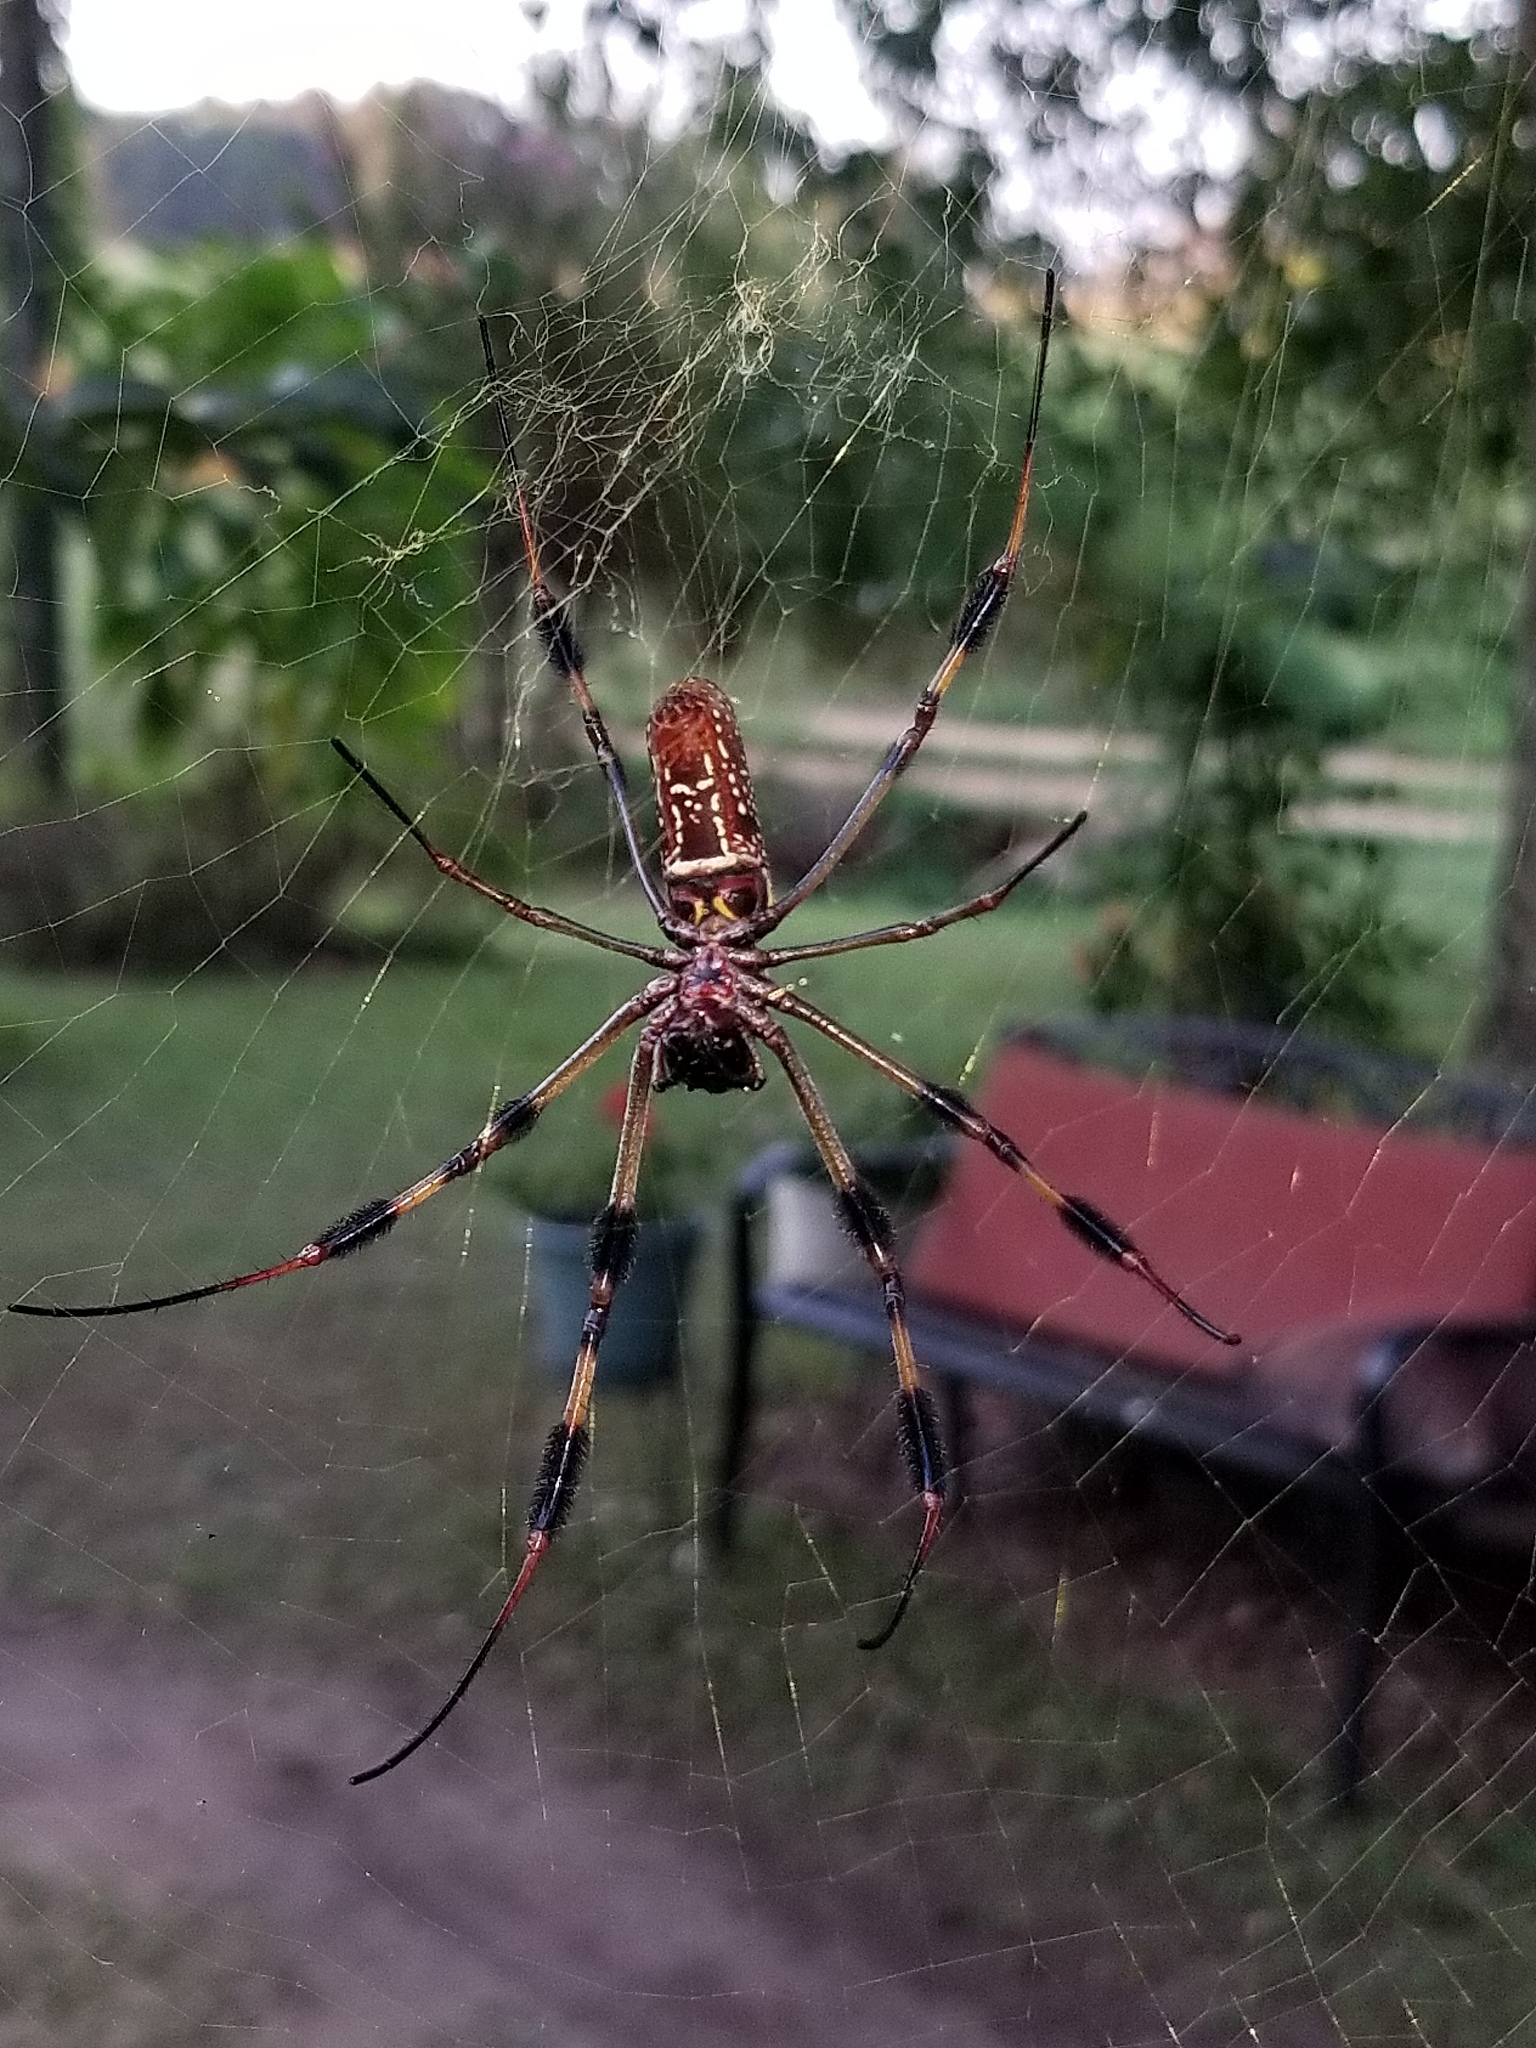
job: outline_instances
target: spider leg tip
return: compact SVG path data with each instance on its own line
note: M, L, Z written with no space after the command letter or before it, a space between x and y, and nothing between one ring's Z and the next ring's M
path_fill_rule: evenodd
M880 1650L891 1640L909 1608L920 1576L943 1522L944 1501L941 1491L925 1490L922 1497L925 1513L924 1524L913 1558L889 1619L873 1636L855 1639L861 1651L870 1652Z
M885 1647L894 1636L909 1608L915 1591L916 1577L915 1571L899 1593L891 1614L883 1626L871 1636L856 1638L856 1648L865 1653L876 1652Z
M872 1636L856 1638L856 1647L862 1652L868 1653L880 1651L892 1639L906 1614L915 1589L915 1579L904 1586L887 1621Z
M1243 1341L1240 1334L1215 1323L1181 1296L1170 1290L1169 1297L1171 1303L1191 1324L1211 1339L1229 1347L1238 1347Z

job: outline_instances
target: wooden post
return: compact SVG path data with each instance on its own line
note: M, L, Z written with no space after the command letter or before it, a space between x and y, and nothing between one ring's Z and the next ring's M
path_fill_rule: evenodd
M1494 940L1491 979L1482 1026L1483 1050L1506 1071L1524 1075L1536 1071L1536 555L1528 547L1517 643L1517 674L1503 845L1495 873ZM1536 0L1520 0L1518 45L1512 60L1517 69L1527 121L1536 113ZM1527 368L1526 486L1536 474L1536 407L1528 396L1536 387L1536 340L1533 336ZM1527 233L1536 227L1535 219L1527 221Z
M0 276L6 297L0 369L10 440L21 452L7 491L12 692L17 708L13 733L49 797L63 795L67 770L58 568L59 519L44 465L30 457L46 428L39 408L48 388L61 301L55 196L58 174L53 93L61 60L43 0L0 0Z

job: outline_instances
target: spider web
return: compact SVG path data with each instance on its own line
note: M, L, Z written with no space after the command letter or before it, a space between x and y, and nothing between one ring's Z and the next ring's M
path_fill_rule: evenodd
M733 1174L795 1128L789 1091L663 1102L645 1192L711 1219L674 1385L603 1400L578 1508L488 1669L436 1742L379 1786L345 1785L422 1721L462 1667L521 1553L525 1499L562 1387L541 1365L527 1209L602 1198L616 1057L553 1107L535 1135L355 1261L138 1322L6 1324L4 1705L9 1806L0 2040L328 2042L1237 2044L1517 2042L1529 2026L1530 1605L1520 1559L1423 1547L1384 1635L1364 1801L1333 1814L1323 1767L1352 1598L1348 1541L1306 1495L1276 1503L990 1395L977 1401L970 1498L887 1653L854 1649L905 1566L914 1514L892 1442L888 1364L775 1330L735 1557L707 1546L727 1332L722 1215ZM595 763L528 630L519 544L501 505L473 319L488 313L552 574L572 596L594 691L642 785L645 711L677 675L711 673L738 701L781 883L810 862L908 714L968 583L1005 536L1035 349L1041 260L992 254L973 209L869 156L827 170L741 80L656 79L639 60L606 101L580 63L522 115L422 87L365 106L84 122L62 355L80 441L63 535L71 794L42 807L17 746L4 835L7 1287L55 1300L161 1292L271 1263L368 1198L406 1186L550 1069L637 984L633 965L524 929L443 885L327 749L338 728L436 837L501 882L630 938L648 931ZM1114 268L1104 221L1164 233L1189 157L1149 186L1144 143L1084 152L1029 214L1031 158L1004 191L1025 230L1066 239L1069 275L1021 581L995 646L965 669L924 752L842 878L795 919L806 940L934 909L984 886L1081 804L1093 825L1015 907L938 938L808 969L812 999L946 1086L974 1086L1016 1022L1085 1010L1143 934L1138 973L1167 962L1158 845L1183 727L1145 675L1148 643L1194 645L1200 619L1146 541L1191 516L1170 475L1211 475L1222 520L1177 530L1201 563L1272 547L1273 588L1319 606L1339 560L1370 562L1362 609L1397 683L1370 741L1329 739L1296 792L1295 834L1344 870L1371 843L1369 928L1310 898L1330 938L1285 1000L1286 1029L1338 1030L1370 934L1388 934L1398 1049L1451 1071L1475 1040L1495 862L1519 524L1457 415L1416 531L1384 566L1360 502L1382 475L1352 410L1319 402L1286 439L1258 369L1224 468L1203 472L1198 316L1283 212L1224 231L1219 162L1201 161L1203 234ZM875 1145L925 1134L876 1076L808 1047L843 1132Z

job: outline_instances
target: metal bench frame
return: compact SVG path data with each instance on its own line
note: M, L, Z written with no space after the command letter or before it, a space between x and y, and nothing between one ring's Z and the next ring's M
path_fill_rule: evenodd
M970 1433L968 1388L978 1385L1014 1394L1049 1420L1082 1419L1121 1438L1177 1450L1213 1473L1239 1474L1278 1494L1299 1488L1337 1505L1355 1531L1349 1603L1351 1630L1336 1689L1335 1726L1325 1757L1335 1800L1345 1806L1357 1798L1367 1770L1367 1710L1378 1670L1381 1637L1402 1588L1402 1570L1393 1566L1405 1531L1419 1537L1444 1518L1467 1522L1470 1493L1446 1494L1403 1470L1394 1455L1389 1395L1398 1370L1431 1331L1422 1323L1373 1332L1354 1367L1353 1439L1334 1449L1257 1417L1240 1395L1208 1382L1170 1375L1054 1338L927 1305L916 1295L909 1305L917 1352L936 1384L952 1455L955 1493L962 1496ZM1186 1019L1115 1022L1074 1018L1017 1034L1048 1049L1142 1075L1152 1069L1214 1092L1265 1095L1301 1108L1343 1108L1373 1122L1443 1130L1487 1145L1536 1144L1536 1091L1270 1029ZM808 1287L758 1281L754 1224L769 1186L786 1175L815 1176L821 1168L810 1148L785 1142L758 1154L738 1178L730 1221L731 1350L722 1421L712 1535L722 1553L731 1550L758 1393L757 1353L763 1323L780 1321L877 1354L889 1350L888 1324L877 1292L852 1286ZM940 1168L953 1148L943 1142L861 1150L860 1169L875 1176ZM1529 1318L1457 1327L1464 1335L1536 1340L1536 1307ZM1529 1487L1497 1473L1477 1487L1477 1501L1496 1511L1510 1494L1529 1505Z

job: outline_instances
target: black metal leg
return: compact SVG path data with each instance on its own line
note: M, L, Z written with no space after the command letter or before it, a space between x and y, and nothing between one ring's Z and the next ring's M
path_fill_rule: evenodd
M1351 1519L1355 1548L1349 1604L1352 1626L1341 1668L1337 1702L1337 1725L1330 1748L1329 1767L1334 1808L1345 1812L1356 1805L1368 1770L1368 1705L1378 1674L1381 1641L1397 1589L1391 1563L1395 1534L1383 1494L1388 1455L1386 1396L1394 1376L1417 1341L1415 1337L1381 1345L1367 1360L1359 1384L1356 1434L1350 1460L1355 1494Z
M732 1550L736 1534L739 1479L747 1459L755 1399L755 1359L760 1323L755 1307L751 1233L752 1196L741 1196L733 1208L730 1229L731 1352L710 1533L715 1549L724 1556Z
M1367 1708L1377 1675L1381 1634L1387 1620L1385 1536L1381 1506L1362 1473L1353 1525L1355 1548L1350 1599L1351 1627L1343 1658L1338 1691L1337 1722L1330 1762L1333 1804L1342 1811L1352 1808L1358 1800L1368 1766Z

